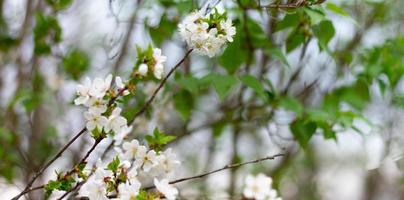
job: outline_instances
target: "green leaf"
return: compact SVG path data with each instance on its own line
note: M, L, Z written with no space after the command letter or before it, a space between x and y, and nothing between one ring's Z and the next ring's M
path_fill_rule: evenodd
M335 91L337 96L341 99L339 100L342 101L346 102L355 108L361 111L366 107L370 99L370 95L368 85L364 80L357 80L353 85L340 88Z
M276 26L275 31L279 31L287 28L296 27L299 25L300 19L300 15L296 13L294 14L286 15L282 20L277 23L276 22Z
M217 138L221 136L226 125L226 123L222 122L218 122L220 123L215 123L212 127L212 133L215 138Z
M393 104L402 108L404 108L404 94L395 94L393 97Z
M187 121L189 118L191 114L194 107L194 99L192 95L189 91L185 90L181 90L180 92L175 93L173 97L174 103L176 109L180 114L181 118L185 121Z
M59 43L61 40L62 34L62 30L56 18L52 16L46 16L41 13L36 13L35 18L36 20L36 24L33 30L34 36L34 40L35 44L34 53L37 55L46 55L50 53L51 51L51 46L49 46L53 43Z
M222 101L224 100L224 99L229 93L233 87L234 86L238 83L237 79L233 76L229 75L220 75L216 74L213 79L212 81L217 93Z
M302 34L304 33L300 33L299 30L294 30L296 31L293 31L289 34L287 39L286 40L286 52L288 53L292 51L304 43L306 39L305 37L306 36Z
M264 51L266 54L272 56L277 59L282 63L287 66L290 67L290 64L289 64L285 55L279 48L265 48Z
M183 77L175 81L177 82L177 83L190 92L195 94L196 93L199 91L199 79L195 78L195 77L190 76L188 77Z
M308 8L304 8L304 11L309 17L312 25L318 24L320 22L326 19L324 13L317 9Z
M354 119L359 116L352 112L347 111L345 112L340 112L338 113L338 117L336 121L338 123L344 127L347 128L352 128Z
M150 147L150 148L154 149L158 151L162 149L163 147L163 146L172 141L177 137L173 136L164 134L166 133L160 132L156 127L153 132L153 135L146 135L145 138L148 143Z
M163 15L161 18L160 24L156 27L153 27L149 29L150 36L157 46L161 46L162 43L166 40L170 38L176 29L176 23L173 22L169 20L168 19L167 15Z
M335 30L333 25L331 21L327 20L321 21L319 24L312 27L313 32L314 36L318 39L319 45L321 48L322 49L328 49L328 44L335 34Z
M267 47L271 45L271 43L267 36L259 24L254 20L250 18L248 18L247 21L247 25L251 39L252 46L256 48L263 48ZM244 29L240 29L241 32L237 32L242 36L243 36L245 44L247 42L248 42L246 33L245 33ZM239 33L244 33L242 34Z
M62 61L62 66L64 70L71 79L78 80L89 68L90 62L89 58L86 53L78 49L74 49L64 57Z
M253 76L247 74L240 77L240 80L246 85L251 88L265 101L268 101L267 96L265 92L265 90L261 83L260 83L258 79Z
M67 8L72 4L73 0L46 0L46 4L47 3L51 6L57 11L62 10Z
M118 156L116 156L107 166L108 169L114 172L115 172L117 171L120 164L120 160Z
M321 122L317 122L317 124L323 131L323 135L325 139L331 139L336 141L337 140L336 136L336 132L332 130L332 126L325 122L319 123Z
M2 34L0 34L0 51L8 52L6 51L8 51L18 44L18 40L8 35Z
M293 122L290 126L290 130L291 130L294 137L299 143L301 147L302 146L304 149L307 145L307 144L315 132L317 128L317 127L316 123L310 121L306 121L301 119L297 119L297 120Z
M293 111L297 116L301 116L303 113L303 107L299 101L294 98L287 96L286 97L282 97L279 102L279 106L287 110Z
M325 7L329 10L342 16L347 16L345 17L349 16L348 13L345 12L342 8L338 6L333 3L327 3Z
M45 188L44 186L46 196L50 196L54 190L58 189L60 187L61 183L59 181L51 180L45 185Z

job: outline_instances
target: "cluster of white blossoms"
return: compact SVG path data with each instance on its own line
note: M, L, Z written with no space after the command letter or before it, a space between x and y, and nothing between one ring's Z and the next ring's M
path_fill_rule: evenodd
M202 55L206 55L212 57L216 55L220 50L223 45L227 42L233 42L233 37L236 33L236 28L232 25L232 21L227 18L226 14L220 14L216 11L205 16L199 11L192 12L192 13L185 17L183 21L178 25L180 35L184 41L186 41L189 46Z
M161 49L157 48L153 48L153 50L150 45L149 48L144 52L140 51L140 49L138 49L139 59L140 61L138 67L138 73L142 76L147 76L149 72L152 72L155 78L160 79L161 79L164 73L164 67L163 63L167 60L166 56L162 55Z
M86 119L86 127L89 132L102 132L109 133L112 131L115 138L119 141L127 134L131 131L132 127L127 127L127 119L121 116L121 108L116 107L111 111L108 110L109 106L109 100L120 95L127 95L129 92L121 78L119 76L115 77L115 89L111 87L113 77L110 73L105 79L99 78L92 80L86 76L84 83L77 86L77 97L74 101L75 105L83 105L89 109L83 114Z
M272 180L273 179L261 173L255 176L254 176L250 174L245 178L245 186L243 192L244 197L248 199L263 200L282 200L282 198L278 196L277 191L272 188Z
M112 196L116 197L120 200L131 200L135 199L140 195L142 186L146 187L153 184L159 193L158 197L164 197L165 199L172 200L177 198L178 191L174 186L170 185L168 179L174 172L180 163L175 155L170 148L169 148L164 151L156 151L139 144L139 140L131 140L133 141L123 143L121 147L116 147L117 157L108 164L98 161L96 165L96 169L94 173L81 188L78 196L87 197L91 200L105 200Z

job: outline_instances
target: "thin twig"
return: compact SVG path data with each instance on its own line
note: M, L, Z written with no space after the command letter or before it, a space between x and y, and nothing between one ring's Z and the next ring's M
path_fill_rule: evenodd
M132 15L130 19L128 28L124 36L124 37L121 48L119 52L121 52L118 56L116 61L113 67L113 71L114 73L118 73L123 61L124 61L124 57L126 56L130 42L131 37L134 30L135 23L137 19L138 12L142 2L143 1L139 0L135 3L137 4L135 10Z
M221 171L229 169L237 168L241 167L245 165L257 163L268 160L273 160L278 157L284 156L283 152L279 154L276 154L274 155L261 158L254 160L249 161L241 163L237 163L225 165L224 167L211 171L207 172L197 175L179 179L169 182L169 184L174 184L178 183L195 179L203 178L204 177ZM145 189L146 190L155 188L155 186L150 186L143 189Z
M39 176L42 175L45 170L62 155L64 151L66 151L69 146L79 138L82 134L86 132L86 130L88 129L84 128L70 140L51 160L46 163L44 167L43 167L37 172L34 175L28 183L22 192L13 198L11 199L13 200L17 200L23 195L31 191L30 189L32 185Z
M184 56L169 72L164 78L159 85L147 102L144 105L135 115L133 119L131 120L130 124L133 123L136 118L145 112L148 107L154 99L158 93L164 85L167 80L171 75L185 60L188 56L193 50L194 49L189 49Z
M260 6L260 8L272 9L275 8L284 9L297 8L301 8L301 7L317 5L324 3L327 0L319 0L315 2L308 2L305 0L301 1L300 2L300 3L282 4L275 3L263 6Z
M145 103L141 109L135 115L135 116L130 123L133 123L135 119L143 113L151 103L154 99L157 94L162 88L168 79L174 72L185 60L193 50L194 49L191 49L187 51L187 52L184 56L169 72L160 83L158 87L153 93L149 100ZM75 187L72 189L63 194L62 198L66 196L73 191L74 191L80 188L86 181L85 179L84 181L77 183ZM97 146L99 142L97 144L96 142L92 148L93 151L96 145ZM88 157L91 152L90 152L86 154L86 157Z
M32 185L39 176L42 175L45 170L63 154L71 144L75 142L81 135L87 131L87 130L88 129L84 128L72 138L52 159L46 163L44 167L43 167L37 172L36 172L22 192L13 198L11 199L13 200L17 200L23 195L37 189L42 186L34 187L36 188L31 188ZM97 140L90 150L87 153L80 162L80 164L84 162L95 148L100 142L102 140ZM117 98L123 94L124 89L122 89L118 94L110 99L108 103L108 107L112 105L116 100Z

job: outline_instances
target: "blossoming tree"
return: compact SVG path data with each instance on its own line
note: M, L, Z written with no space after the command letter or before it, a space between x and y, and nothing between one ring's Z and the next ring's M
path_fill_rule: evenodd
M403 50L404 38L394 35L379 45L357 52L353 50L361 45L363 34L374 25L388 18L385 11L376 10L361 23L361 17L350 16L344 9L351 11L354 7L348 3L340 6L323 0L273 1L246 0L228 1L223 0L191 1L160 0L146 1L105 1L103 5L108 5L107 13L117 26L125 24L125 33L111 40L102 39L104 67L92 66L97 49L80 49L79 42L69 43L65 34L71 25L63 21L63 15L70 10L81 8L83 2L70 0L27 0L25 4L25 16L17 28L13 26L11 16L4 8L14 6L8 1L0 1L0 47L1 79L5 79L8 71L15 71L14 90L1 102L0 153L0 175L10 183L15 183L19 189L11 199L65 199L86 198L92 200L115 199L125 200L178 199L204 199L204 192L215 191L215 185L226 183L226 198L265 200L312 198L303 192L291 197L283 190L281 181L289 177L281 170L287 170L300 153L307 155L308 165L313 165L314 137L337 141L339 133L350 131L363 133L364 125L358 127L355 122L361 120L365 125L374 126L365 111L373 96L383 97L386 92L392 97L387 100L394 109L403 105L401 90L404 71ZM197 143L209 143L205 167L196 172L189 169L195 159L198 166L202 166L200 154L187 157L188 151L203 151L189 142L191 135L204 131ZM343 18L359 27L354 36L341 44L335 43L338 31L333 20ZM190 187L196 196L189 195L180 182L205 182L203 187ZM214 184L208 184L207 177L213 177L224 171L228 172L228 178L220 178ZM217 153L218 163L227 162L222 168L213 164L217 148L227 149L227 155ZM72 95L67 94L61 80L76 85ZM75 116L68 120L61 117L70 113L66 109L75 109ZM308 173L311 180L298 186L302 189L309 186L314 175ZM367 6L373 9L380 8L380 3L370 2ZM121 13L130 12L128 21L123 20ZM183 148L181 141L192 145ZM57 137L65 129L64 138ZM84 125L72 135L78 125ZM5 83L0 88L10 87ZM62 159L69 164L59 163ZM218 199L212 195L206 198ZM271 141L264 145L263 140ZM90 5L100 4L92 1ZM142 34L135 34L135 29ZM80 38L86 35L75 35Z

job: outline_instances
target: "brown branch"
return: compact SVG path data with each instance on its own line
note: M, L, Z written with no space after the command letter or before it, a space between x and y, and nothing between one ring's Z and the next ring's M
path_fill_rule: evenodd
M299 8L307 6L310 6L319 5L325 2L327 0L319 0L315 2L307 2L307 0L300 0L302 1L298 1L295 3L287 4L283 4L273 3L268 5L262 6L261 6L258 8L271 9L275 8L282 9L288 9Z
M135 10L132 15L129 21L129 25L124 37L121 48L119 52L121 52L118 56L116 61L113 67L113 72L116 73L118 72L127 53L130 42L131 36L134 29L135 24L137 19L137 15L142 2L141 0L138 0L136 4L137 4Z
M11 199L13 200L17 200L23 195L32 191L39 189L40 186L33 188L31 188L32 185L39 176L42 175L45 170L62 155L64 151L66 151L68 147L78 139L81 135L87 131L87 130L88 129L84 128L72 138L52 159L46 163L44 167L43 167L37 172L36 172L22 192L13 198ZM82 159L79 164L84 163L85 161L95 148L100 142L102 140L97 140L94 144ZM110 99L108 103L108 107L109 107L115 102L118 97L122 95L126 88L121 90L120 91L116 96L115 96Z
M44 165L46 166L42 167L38 172L37 171L28 183L22 192L13 198L12 199L12 200L16 200L20 198L23 195L33 190L30 190L32 185L39 176L42 175L45 170L62 155L64 151L66 151L69 146L78 139L81 135L87 131L87 130L88 129L84 128L72 138L53 158Z
M159 92L173 72L185 61L188 56L193 50L194 49L189 49L184 56L169 72L164 78L159 85L152 95L149 99L139 111L135 114L133 119L131 120L130 124L134 122L135 119L139 116L144 113L156 96L158 92Z
M229 169L238 168L243 166L246 165L257 163L268 160L273 160L278 157L284 156L283 152L279 154L276 154L274 155L261 158L254 160L249 161L241 163L237 163L225 165L224 167L211 171L207 172L197 175L184 178L182 178L169 182L169 184L174 184L178 183L195 179L203 178L204 177L221 171ZM155 186L150 186L143 189L149 190L148 189L156 188L155 187Z
M160 83L160 84L156 90L155 90L150 98L144 105L135 115L135 116L130 123L133 123L134 120L144 112L154 99L158 93L164 85L168 79L174 72L186 59L193 50L194 49L191 49L187 51L187 52L184 56L169 72ZM78 189L86 182L84 181L77 183L75 187L72 189L63 194L64 195L60 198L63 198L69 194L69 193ZM83 163L86 159L91 153L95 148L101 140L97 141L96 142L90 150L82 160ZM110 103L115 101L116 97L115 99L111 99ZM125 91L123 90L122 90L120 91ZM112 142L111 146L113 144Z

